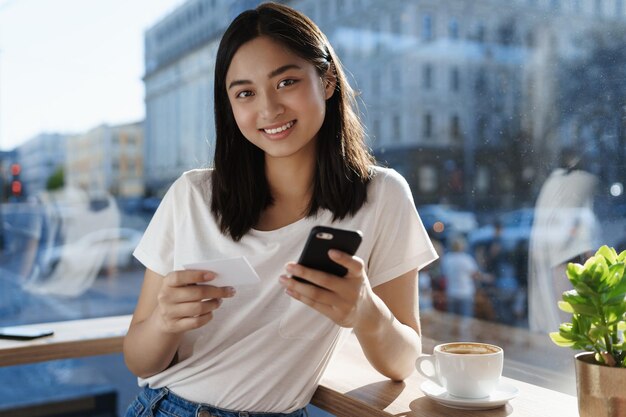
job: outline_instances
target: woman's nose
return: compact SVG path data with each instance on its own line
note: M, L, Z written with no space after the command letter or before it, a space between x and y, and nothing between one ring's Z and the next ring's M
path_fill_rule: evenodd
M273 92L270 92L263 95L263 100L261 100L261 104L260 113L262 117L268 120L274 119L278 116L284 112L284 107L281 102L277 94Z

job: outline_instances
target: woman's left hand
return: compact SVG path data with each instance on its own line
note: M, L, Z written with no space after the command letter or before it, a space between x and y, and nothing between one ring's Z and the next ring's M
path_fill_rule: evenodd
M343 278L335 275L302 266L296 263L288 263L285 268L289 274L300 277L314 284L300 282L286 275L280 276L280 283L286 290L287 294L320 312L328 317L340 326L352 328L358 326L365 318L367 306L373 304L373 293L368 279L364 270L364 263L362 259L337 250L329 250L329 257L335 262L346 268L348 272Z

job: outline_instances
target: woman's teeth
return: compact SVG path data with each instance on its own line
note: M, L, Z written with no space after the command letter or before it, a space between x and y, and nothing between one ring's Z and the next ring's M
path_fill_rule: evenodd
M276 134L286 130L290 128L294 125L294 122L292 120L284 125L274 129L263 129L264 131L265 132L269 134Z

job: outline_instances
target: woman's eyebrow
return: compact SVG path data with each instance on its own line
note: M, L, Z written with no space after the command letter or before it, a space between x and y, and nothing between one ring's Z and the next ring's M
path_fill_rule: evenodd
M295 64L288 64L283 66L282 66L272 71L268 74L268 78L272 78L278 75L291 69L298 69L298 70L302 69L301 67Z
M295 64L288 64L271 71L268 75L269 80L270 79L287 71L293 69L301 70L302 68ZM252 84L252 81L248 80L234 80L229 84L228 89L229 91L233 87L239 85L243 85Z

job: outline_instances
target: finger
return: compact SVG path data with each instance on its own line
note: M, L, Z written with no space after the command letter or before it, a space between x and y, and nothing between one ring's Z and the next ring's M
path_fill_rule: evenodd
M288 289L286 293L293 298L301 302L323 314L329 318L334 321L335 311L332 305L329 305L310 298L299 293Z
M181 332L199 328L206 324L213 319L213 313L211 312L205 313L207 314L191 317L185 317L178 320L174 323L175 330Z
M364 267L364 263L359 257L353 256L338 250L332 249L328 251L328 255L332 261L333 261L344 267L348 270L346 276L358 276L362 275Z
M216 278L216 274L210 271L188 270L182 271L175 271L171 273L166 276L166 284L172 287L179 287L194 284L204 283L209 282Z
M211 300L183 303L177 304L170 307L167 314L170 320L179 320L184 318L201 316L214 311L220 307L222 303L222 299L211 299Z
M333 292L327 289L312 285L298 282L298 281L286 275L281 275L280 279L281 285L283 285L290 295L296 294L296 298L300 295L309 299L314 300L319 303L327 305L333 305L339 301L337 295Z
M333 291L337 291L341 286L341 277L307 267L293 262L288 262L285 267L286 271L293 276L301 278L320 287ZM306 285L311 286L310 284L298 282L297 280L293 280L294 284L299 284L299 287Z
M236 292L235 288L231 287L220 287L199 285L197 286L200 291L200 297L195 300L201 300L217 298L230 298L235 296Z

